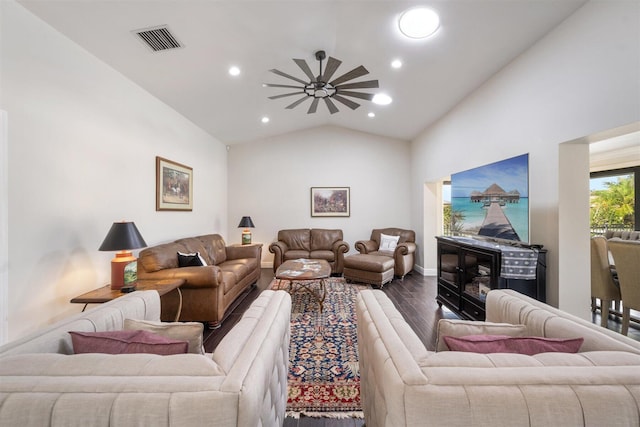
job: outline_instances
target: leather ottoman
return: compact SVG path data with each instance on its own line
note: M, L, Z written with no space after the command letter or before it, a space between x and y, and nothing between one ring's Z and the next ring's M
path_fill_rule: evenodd
M344 276L347 280L375 285L382 287L386 283L392 281L394 277L394 258L381 255L359 254L353 254L344 258Z

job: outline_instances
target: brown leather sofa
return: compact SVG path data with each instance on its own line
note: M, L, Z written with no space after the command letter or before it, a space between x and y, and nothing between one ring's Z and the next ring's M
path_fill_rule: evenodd
M383 256L392 257L394 261L394 276L401 278L413 270L415 263L415 252L417 247L415 241L415 232L411 230L406 230L398 228L385 228L381 229L373 229L369 240L360 240L355 243L355 249L362 254L378 255ZM398 242L395 251L389 252L379 251L381 238L381 234L392 236L399 236Z
M138 260L138 279L168 279L181 278L186 281L180 288L182 295L182 308L179 321L199 321L206 322L212 327L218 327L224 318L229 307L247 288L256 283L260 276L261 256L262 245L238 246L227 246L219 234L212 234L177 240L173 242L147 248L140 252ZM162 297L162 307L161 320L166 321L173 320L180 302L178 292L171 292ZM198 266L178 267L178 253L199 253L208 266Z
M332 271L332 275L342 275L344 268L344 254L349 251L350 247L343 239L343 234L342 230L336 229L288 229L278 231L277 241L272 243L269 247L269 251L274 254L273 268L274 272L284 261L303 258L310 259L322 259L327 261L331 265Z

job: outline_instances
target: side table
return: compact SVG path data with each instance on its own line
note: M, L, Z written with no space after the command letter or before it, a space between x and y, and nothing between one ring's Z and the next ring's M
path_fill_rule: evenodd
M179 298L179 302L175 320L178 321L181 313L182 305L182 294L180 288L186 281L183 279L163 279L161 280L138 280L136 286L136 291L141 291L154 290L158 292L160 296L164 295L174 290L178 292ZM128 294L123 293L119 290L112 290L109 284L98 288L73 298L69 302L74 303L86 304L81 311L85 310L88 304L101 304L118 298Z

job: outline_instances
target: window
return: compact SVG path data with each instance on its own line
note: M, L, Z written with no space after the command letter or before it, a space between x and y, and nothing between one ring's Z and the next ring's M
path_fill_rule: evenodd
M640 224L639 213L636 207L640 205L635 189L638 185L640 180L640 166L629 168L590 173L590 224L592 234L603 234L607 230L636 230Z
M452 228L456 229L455 228L455 224L452 225L452 219L451 212L452 214L451 203L451 181L442 181L442 208L443 220L442 224L443 226L442 235L449 236L453 235Z

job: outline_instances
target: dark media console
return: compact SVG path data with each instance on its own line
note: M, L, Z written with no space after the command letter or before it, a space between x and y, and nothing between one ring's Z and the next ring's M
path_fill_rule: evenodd
M437 272L438 286L437 302L440 306L444 305L462 318L473 320L485 320L485 304L486 294L490 289L505 288L513 289L545 303L546 297L546 250L540 245L526 245L515 242L507 243L461 237L436 237L438 258ZM503 267L503 262L511 261L515 251L515 256L525 257L531 266L527 269L528 276L513 274L512 270Z

